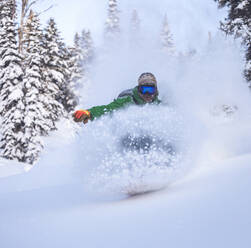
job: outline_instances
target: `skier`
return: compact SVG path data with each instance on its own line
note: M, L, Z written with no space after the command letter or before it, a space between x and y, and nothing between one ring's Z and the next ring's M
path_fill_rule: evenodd
M154 104L158 104L162 102L158 99L158 95L157 82L155 76L151 73L147 72L140 75L138 82L138 86L128 90L126 90L119 94L118 98L109 104L108 105L96 106L86 110L77 110L73 115L75 122L83 122L85 125L89 120L93 120L107 113L126 107L133 104L137 105Z

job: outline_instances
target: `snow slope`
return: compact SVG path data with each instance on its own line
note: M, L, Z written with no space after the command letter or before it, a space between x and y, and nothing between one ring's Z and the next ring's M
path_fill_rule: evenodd
M251 240L250 233L251 223L250 206L250 172L251 154L226 160L222 163L215 164L218 168L201 170L200 172L170 186L164 191L135 198L102 201L85 196L79 185L67 185L1 194L1 217L0 232L1 236L0 243L1 247L67 247L71 246L78 247L210 247L249 247Z
M64 172L63 165L54 168L38 166L27 173L0 179L0 247L8 248L13 247L99 247L229 247L250 247L251 240L250 233L251 228L250 199L251 183L250 179L251 169L250 126L242 123L238 120L225 122L215 126L205 141L193 168L187 175L172 183L164 190L131 198L121 194L116 195L94 194L86 191L82 182L77 182L75 173L69 176L70 170ZM61 178L57 181L57 175Z
M28 170L31 169L31 168L32 167L27 164L18 163L1 158L0 159L0 178L2 178L18 174L23 173Z

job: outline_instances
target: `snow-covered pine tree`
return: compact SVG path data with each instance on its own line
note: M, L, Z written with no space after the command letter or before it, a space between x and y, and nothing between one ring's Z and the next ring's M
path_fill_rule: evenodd
M242 43L246 46L246 62L245 75L251 89L251 1L249 0L214 0L219 3L219 7L223 7L227 6L229 9L228 16L223 23L222 21L221 24L221 29L228 35L233 35L237 38L241 38L242 39Z
M130 27L132 31L134 34L138 34L140 30L140 21L137 10L135 8L132 13L131 19L131 23Z
M81 62L82 60L82 54L80 46L80 37L78 33L76 33L74 37L74 43L73 47L70 47L69 50L71 56L68 65L69 65L69 69L71 73L69 82L69 86L72 91L72 97L69 97L68 100L67 104L69 105L69 110L70 108L72 112L73 111L77 105L79 101L80 95L79 88L80 90L80 80L82 79L83 75L83 67Z
M7 14L5 10L4 11L4 7L6 0L2 0L4 1L0 1L0 92L1 94L2 83L1 79L2 75L2 66L3 68L2 55L4 50L4 46L6 43L5 39L7 38L4 35L5 30L4 29L4 23L3 21L6 16L5 15Z
M31 10L24 27L23 43L25 59L25 74L24 79L25 101L25 116L24 120L25 124L26 142L26 146L25 161L32 164L37 160L41 151L43 147L42 142L40 138L41 135L48 135L49 131L55 128L55 123L50 117L50 113L48 110L49 106L48 105L50 96L46 95L44 91L45 86L42 77L42 48L41 44L42 38L42 31L40 28L40 22L37 15Z
M15 5L15 1L6 0L2 0L1 2L0 0L0 69L1 69L1 67L4 63L3 59L3 55L6 50L8 47L8 38L6 35L6 28L5 23L10 19L8 18L14 19L15 17L14 15L15 11L15 7L12 6ZM2 76L3 71L1 70L0 71L0 79L3 75ZM0 92L2 85L0 80L0 82Z
M58 121L65 113L63 102L66 85L66 81L68 78L69 73L68 72L67 63L64 59L64 53L63 48L65 47L61 38L55 22L53 18L51 18L44 32L43 41L42 39L43 47L43 80L45 85L44 92L49 98L51 102L48 104L49 108L50 116L53 121Z
M130 22L130 38L129 36L130 45L134 46L132 47L139 45L140 41L140 21L137 10L134 9L132 13L131 19Z
M80 37L78 33L76 33L74 41L74 45L71 49L71 64L70 68L72 68L71 73L71 79L70 81L72 93L77 96L78 102L83 104L87 94L88 89L90 85L90 81L89 76L91 65L93 61L94 57L94 49L93 40L91 34L89 30L83 30Z
M61 87L62 93L62 94L60 102L64 107L65 110L69 113L75 108L77 101L77 97L74 93L74 91L71 87L71 85L70 83L72 70L71 65L72 58L71 57L71 52L69 47L66 47L64 43L63 42L61 47L60 47L62 59L63 62L61 66L61 70L64 76L64 84L62 88Z
M171 34L168 22L167 15L164 16L164 17L162 29L161 34L161 43L163 51L170 55L173 54L174 54L175 50L173 40L172 34Z
M108 15L105 24L105 31L104 36L105 34L105 39L109 41L112 40L117 37L120 33L120 23L119 12L118 7L117 0L109 0L108 3Z
M82 33L80 40L80 47L82 55L83 60L79 62L81 62L83 71L82 78L79 85L82 93L79 99L81 104L85 104L85 100L87 99L88 91L91 84L90 76L90 72L92 64L95 58L94 45L90 30L83 30Z
M251 88L251 46L249 43L246 53L246 64L244 73L245 73L246 78L249 83L249 87Z
M25 152L26 146L24 142L25 129L24 124L24 113L25 109L24 102L23 76L22 63L23 59L18 52L18 48L16 39L17 33L15 22L16 21L16 17L14 13L16 8L16 4L14 0L3 0L1 7L0 30L0 45L1 71L0 80L1 84L0 101L1 103L0 108L0 112L2 116L1 135L2 133L1 144L1 156L2 156L8 159L16 159L19 161L25 161Z
M92 33L88 30L83 30L80 39L80 47L82 51L83 57L83 61L82 61L85 68L85 69L89 69L90 66L94 58L94 47L93 40L91 34Z

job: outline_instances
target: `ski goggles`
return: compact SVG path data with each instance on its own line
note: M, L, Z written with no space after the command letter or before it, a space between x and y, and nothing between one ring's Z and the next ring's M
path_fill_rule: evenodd
M151 95L155 94L156 92L156 87L155 86L151 86L143 85L139 87L140 92L143 94L147 94L147 93Z

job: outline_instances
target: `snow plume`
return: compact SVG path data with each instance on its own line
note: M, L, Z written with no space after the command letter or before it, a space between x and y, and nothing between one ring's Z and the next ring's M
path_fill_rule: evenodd
M159 109L143 108L144 109L131 108L125 111L114 113L111 121L108 117L84 126L81 146L87 157L96 161L82 159L83 163L93 168L95 181L100 183L102 187L114 185L114 187L122 191L131 185L138 187L137 182L140 186L147 184L147 191L151 186L155 188L167 184L186 172L190 164L191 168L198 164L211 160L208 154L220 153L221 149L217 151L214 147L210 146L211 151L204 152L203 147L208 141L211 132L224 123L245 122L250 118L250 111L248 107L251 101L250 94L241 74L243 63L241 57L239 44L218 34L214 34L211 40L205 39L199 48L195 44L196 53L192 54L179 53L175 56L168 56L162 52L157 40L147 34L140 36L140 46L130 46L128 33L123 33L118 40L119 44L104 51L100 50L99 57L92 71L93 83L88 103L84 108L109 103L123 90L136 86L138 77L143 72L150 71L157 76L160 97L167 106ZM117 141L130 130L136 131L138 127L145 129L145 125L150 132L160 131L159 135L165 139L183 139L183 146L175 158L175 163L170 166L165 167L166 162L170 159L167 154L153 151L146 155L130 153L120 154ZM230 143L223 149L234 150ZM226 135L219 135L220 139L227 139ZM178 116L172 113L171 108L178 112ZM183 117L182 125L179 122L179 115ZM223 148L224 141L217 148ZM154 168L153 164L162 164ZM142 175L147 180L142 182ZM160 185L155 186L156 180Z
M139 15L142 23L138 42L132 46L130 36L122 20L121 37L117 40L117 45L108 49L103 47L97 48L97 58L90 72L92 83L88 96L87 104L80 108L85 109L95 106L109 103L118 96L121 91L136 86L138 77L141 73L149 71L155 74L158 82L160 97L167 106L157 107L131 108L119 111L83 126L79 131L79 136L71 147L70 160L78 177L90 185L90 179L93 184L110 187L113 183L121 191L129 185L143 185L149 181L148 187L156 188L174 181L195 166L205 162L210 163L215 159L226 157L250 151L250 141L240 142L250 125L250 105L251 97L242 75L243 63L239 44L232 41L213 31L210 41L207 36L209 30L218 29L218 23L214 20L214 26L210 18L215 19L216 5L212 11L212 3L205 4L201 2L196 8L191 8L184 3L181 10L172 5L168 14L168 18L174 37L174 42L177 52L177 56L168 56L161 51L160 42L160 35L162 16L157 12L159 17L157 21L153 18L154 12L149 13L148 19L154 32L149 32L149 27L144 22L146 15L139 11ZM165 141L171 140L178 152L177 156L171 157L161 151L152 151L148 154L121 153L119 141L129 132L136 136L140 134L140 128L147 130L154 136L160 137ZM179 11L180 20L174 25L174 10ZM179 34L180 30L189 31L188 40ZM191 43L196 52L192 54L184 53L191 48ZM203 12L209 6L209 16ZM195 16L194 21L190 20L187 16ZM166 162L171 162L171 167L165 166ZM62 164L65 164L65 156L62 156ZM141 175L144 175L145 181L141 182ZM235 126L241 127L238 131ZM123 11L123 5L119 8ZM243 127L245 131L240 132ZM159 166L153 167L155 163ZM131 165L132 171L128 169Z
M184 161L185 156L189 151L186 139L186 135L182 118L175 110L166 106L146 106L141 108L133 106L125 110L119 111L110 116L106 116L87 126L82 130L81 146L82 152L87 155L82 159L82 166L90 168L91 175L87 181L90 186L112 191L127 192L133 192L157 189L164 186L172 180L179 174L181 169L184 170L181 165ZM160 115L162 117L160 122Z

